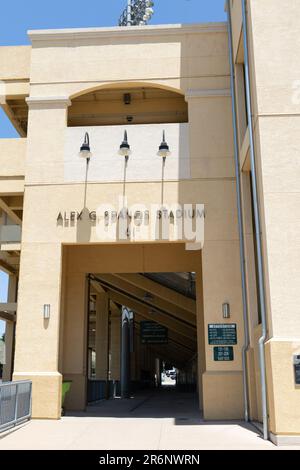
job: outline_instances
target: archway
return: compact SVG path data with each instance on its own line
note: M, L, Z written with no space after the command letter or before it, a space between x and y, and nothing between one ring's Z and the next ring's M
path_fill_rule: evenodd
M120 125L166 123L181 123L188 122L188 105L181 93L172 89L143 83L125 83L127 84L112 85L90 90L74 97L68 112L68 127L91 126Z

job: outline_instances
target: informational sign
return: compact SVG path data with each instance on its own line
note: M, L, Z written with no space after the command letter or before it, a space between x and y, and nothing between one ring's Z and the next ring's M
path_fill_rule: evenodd
M295 383L296 385L300 385L300 364L298 364L294 366L295 372Z
M141 340L142 344L164 344L168 343L168 329L165 327L155 322L149 321L141 321L140 324L140 332Z
M296 385L300 385L300 355L296 355L295 357L294 355L294 365L295 383Z
M208 324L208 341L210 345L237 345L237 324Z
M234 354L233 347L231 346L221 346L217 347L214 347L214 361L233 361L234 359Z

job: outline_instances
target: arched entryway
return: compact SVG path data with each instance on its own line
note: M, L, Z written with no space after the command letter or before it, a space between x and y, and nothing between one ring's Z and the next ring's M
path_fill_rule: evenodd
M183 94L177 91L143 83L127 83L116 86L115 84L95 89L89 90L74 97L68 113L68 127L89 126L120 125L124 125L164 123L179 123L188 122L188 106Z

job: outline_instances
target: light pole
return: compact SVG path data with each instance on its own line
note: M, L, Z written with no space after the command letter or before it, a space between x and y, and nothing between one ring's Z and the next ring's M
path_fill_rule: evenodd
M123 188L123 204L125 204L125 193L126 181L126 177L127 167L130 154L131 156L131 151L130 146L128 142L127 131L125 130L124 134L124 138L120 146L119 153L118 151L119 155L120 155L125 157L124 168Z
M123 12L119 19L119 26L131 26L146 25L151 18L154 12L153 7L155 3L151 0L127 0L127 6Z
M126 182L127 168L129 157L132 153L128 141L127 131L125 130L124 134L124 138L120 146L119 155L125 157L124 166L123 190L123 201L122 216L120 220L119 229L119 236L129 238L129 229L128 210L126 206Z
M84 202L84 209L86 206L86 200L88 171L90 159L92 155L90 148L90 141L88 132L86 132L83 144L81 146L79 154L80 157L86 160L86 168L85 183Z
M162 179L161 198L161 203L163 206L164 200L164 178L165 170L166 158L171 154L169 146L167 142L166 143L165 131L163 131L163 138L158 151L157 155L161 157L162 157Z
M132 12L132 0L127 0L127 26L131 26Z
M130 310L126 307L122 306L121 327L121 365L120 369L121 389L121 399L130 399Z

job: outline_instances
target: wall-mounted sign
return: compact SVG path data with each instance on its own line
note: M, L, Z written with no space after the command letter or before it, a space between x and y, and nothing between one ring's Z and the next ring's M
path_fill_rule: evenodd
M214 349L214 361L233 361L234 359L234 354L233 347L231 346L220 346L212 348Z
M208 341L210 345L237 345L237 324L208 324Z
M295 383L296 385L300 385L300 355L295 355L294 358L294 367Z
M141 340L142 344L164 344L168 343L168 329L165 327L155 322L149 321L140 321L140 332Z

